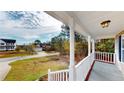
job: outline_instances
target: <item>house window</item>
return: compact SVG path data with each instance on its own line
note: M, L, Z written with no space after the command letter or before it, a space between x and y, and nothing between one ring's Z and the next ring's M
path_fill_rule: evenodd
M4 45L4 43L0 43L0 45Z
M0 43L2 45L4 45L4 43Z

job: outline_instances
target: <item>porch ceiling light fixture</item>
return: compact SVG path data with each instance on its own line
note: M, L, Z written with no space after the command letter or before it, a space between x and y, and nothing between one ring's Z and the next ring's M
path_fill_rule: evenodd
M103 28L108 27L111 21L112 20L106 20L100 23L102 27Z

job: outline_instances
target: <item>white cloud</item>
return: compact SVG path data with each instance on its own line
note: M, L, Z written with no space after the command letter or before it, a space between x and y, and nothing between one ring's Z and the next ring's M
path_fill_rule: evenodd
M31 12L38 15L37 16L40 18L41 18L41 23L40 21L41 26L39 28L35 29L28 29L24 28L24 25L22 25L22 21L20 20L11 20L7 17L6 13L2 12L0 12L0 33L3 33L0 36L0 38L8 38L13 37L25 39L25 40L36 39L40 38L42 35L47 34L49 35L47 37L43 37L45 38L49 40L50 40L50 38L54 35L48 33L50 33L60 32L61 31L61 27L62 23L51 17L43 12L38 13L38 14L35 12Z
M40 37L37 35L32 35L26 34L28 35L20 36L23 38L27 40L34 39L38 39Z

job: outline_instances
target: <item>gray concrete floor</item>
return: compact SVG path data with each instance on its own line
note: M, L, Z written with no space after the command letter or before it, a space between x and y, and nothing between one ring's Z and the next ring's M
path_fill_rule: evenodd
M110 64L96 61L90 75L89 80L90 81L124 81L124 76L117 66L113 64Z

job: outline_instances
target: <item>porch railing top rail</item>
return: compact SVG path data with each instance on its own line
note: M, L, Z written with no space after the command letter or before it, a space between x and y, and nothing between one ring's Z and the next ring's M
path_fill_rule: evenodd
M97 51L94 53L106 53L113 54L115 53L109 52L103 52Z
M50 72L51 74L64 72L68 72L69 70L70 69L66 69L64 70L52 71Z
M84 62L92 55L94 55L94 53L91 53L91 54L80 61L75 67L77 68L78 67Z
M90 70L94 60L94 53L91 53L90 55L86 57L75 66L76 72L76 80L79 81L84 81L86 79L89 72L89 70Z

